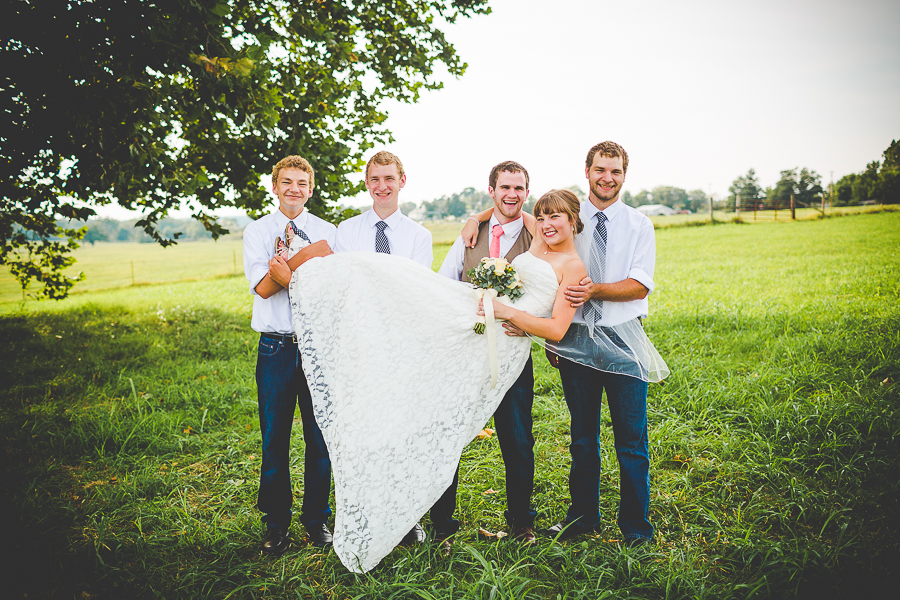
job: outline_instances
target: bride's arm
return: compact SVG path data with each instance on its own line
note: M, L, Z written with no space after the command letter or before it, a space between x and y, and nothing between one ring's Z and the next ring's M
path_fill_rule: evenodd
M587 274L583 263L579 260L573 260L568 263L558 290L550 319L537 317L495 301L493 302L495 317L501 319L505 319L527 333L550 341L557 342L562 339L569 327L576 311L565 298L565 291L570 282L580 282Z

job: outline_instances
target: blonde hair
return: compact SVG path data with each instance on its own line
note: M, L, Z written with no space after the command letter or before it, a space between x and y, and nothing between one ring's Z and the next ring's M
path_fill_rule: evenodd
M575 229L575 233L582 233L584 226L579 214L580 210L580 202L573 192L566 190L560 190L554 189L544 194L535 204L532 212L535 217L557 213L565 214L573 225Z
M380 166L386 166L392 164L397 164L398 177L402 177L404 174L403 164L397 156L387 151L380 151L372 156L367 163L365 173L368 179L368 173L371 165L376 164Z
M290 155L280 160L274 167L272 173L272 184L276 185L281 170L293 168L301 170L309 175L309 188L314 189L314 170L308 161L299 155Z

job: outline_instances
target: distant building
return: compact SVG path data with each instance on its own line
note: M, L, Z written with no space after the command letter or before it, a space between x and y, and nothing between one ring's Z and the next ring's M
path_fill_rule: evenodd
M676 211L668 206L657 204L653 205L646 205L638 206L637 210L648 216L663 216L674 215Z

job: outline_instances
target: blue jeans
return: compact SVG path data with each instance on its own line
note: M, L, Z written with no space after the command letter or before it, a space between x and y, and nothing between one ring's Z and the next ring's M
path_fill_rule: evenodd
M508 524L520 527L532 527L536 512L531 509L530 503L534 481L534 463L532 425L533 390L534 384L532 360L530 356L522 372L505 396L494 414L494 423L505 467L507 503L508 509L505 514ZM459 471L458 466L453 482L431 509L430 516L437 535L446 536L456 532L459 528L459 522L453 518L456 504Z
M302 368L299 350L289 336L264 334L260 336L256 374L259 414L262 439L262 460L257 508L264 513L262 520L268 528L278 527L287 528L291 521L292 492L290 480L290 441L295 408L299 405L302 422L305 447L304 494L300 519L304 526L327 522L332 512L328 503L331 483L331 466L324 438L315 420L310 392Z
M620 498L618 514L618 524L625 538L641 538L652 539L654 531L648 519L649 507L649 450L647 420L647 382L630 376L607 373L561 358L559 368L567 405L571 416L571 439L570 452L572 460L569 482L572 503L566 516L566 522L576 522L576 527L591 529L599 524L601 516L599 509L600 447L599 434L602 396L605 389L613 428L616 454L620 470Z
M532 413L534 393L533 363L530 355L522 373L504 397L494 415L494 423L505 468L507 507L505 517L510 526L523 527L532 527L536 512L531 509L530 501L534 483L534 438L532 432Z

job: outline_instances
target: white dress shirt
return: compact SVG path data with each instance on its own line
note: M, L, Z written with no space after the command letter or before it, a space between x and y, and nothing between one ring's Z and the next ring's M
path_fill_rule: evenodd
M265 300L255 292L255 288L267 273L269 269L268 263L275 255L275 241L277 237L285 238L285 232L289 219L279 209L247 225L243 233L243 255L245 275L249 283L249 288L254 297L251 326L254 331L287 334L294 333L288 291L284 288ZM336 230L335 226L303 210L301 214L293 220L294 224L307 235L311 242L326 240L331 247L335 245Z
M455 241L448 252L438 272L444 276L456 280L461 280L466 248L460 235ZM521 216L517 219L502 225L503 234L500 238L500 256L504 257L516 241L523 228L524 220ZM501 225L492 213L487 231L489 236L493 230L493 225Z
M433 260L433 245L431 232L406 216L398 209L384 220L387 225L384 231L389 242L392 255L409 258L431 269ZM337 237L334 252L363 251L375 252L376 224L382 219L371 209L363 213L340 223L337 229Z
M603 211L606 216L607 244L606 264L602 283L615 283L629 278L637 280L652 292L655 286L653 279L655 264L655 234L652 221L637 210L618 200ZM638 317L647 317L649 292L646 298L622 302L604 301L600 326L617 325ZM584 225L583 233L577 235L575 240L577 251L589 271L590 251L599 211L590 201L581 202L580 217ZM574 317L575 322L584 323L581 306Z

